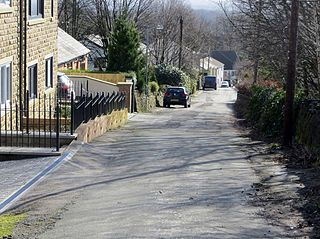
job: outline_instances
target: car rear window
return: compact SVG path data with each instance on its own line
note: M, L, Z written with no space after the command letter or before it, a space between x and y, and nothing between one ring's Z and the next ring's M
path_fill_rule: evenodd
M168 91L166 92L171 93L184 93L184 89L182 88L170 88L166 90Z

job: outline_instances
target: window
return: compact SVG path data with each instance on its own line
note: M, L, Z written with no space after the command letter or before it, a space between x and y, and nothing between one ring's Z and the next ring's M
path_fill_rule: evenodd
M54 87L53 86L53 57L49 57L51 58L46 59L45 66L45 85L46 89Z
M28 12L29 16L30 19L37 18L41 18L43 17L44 1L45 0L29 0L29 8Z
M0 0L0 7L10 7L10 2L12 1L8 0Z
M1 105L9 102L11 97L11 63L8 63L0 65L0 97Z
M29 76L28 74L29 83L28 87L29 93L29 97L32 99L37 98L37 64L36 64L29 67L28 70Z

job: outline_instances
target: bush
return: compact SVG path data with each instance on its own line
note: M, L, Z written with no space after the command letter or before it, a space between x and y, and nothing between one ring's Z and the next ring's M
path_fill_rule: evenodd
M160 65L155 68L155 73L157 80L158 81L160 85L183 86L187 88L187 89L190 93L194 93L196 89L197 83L197 81L189 76L189 75L177 68L173 66L169 65L166 65L162 64L164 65Z
M254 85L256 86L252 86L250 92L251 96L248 113L247 117L250 122L266 136L274 137L280 135L282 131L283 121L283 111L285 96L285 92L279 89L260 86Z
M149 82L149 88L150 92L154 94L158 93L160 87L159 86L157 82L153 81Z
M180 85L182 81L181 77L182 71L177 68L170 65L163 64L161 65L156 66L155 71L156 78L160 85L171 85L175 86Z
M146 69L144 66L144 68L140 70L137 74L137 88L140 93L144 92L145 91L146 77ZM155 70L156 69L152 66L149 66L148 69L148 81L151 82L156 81Z

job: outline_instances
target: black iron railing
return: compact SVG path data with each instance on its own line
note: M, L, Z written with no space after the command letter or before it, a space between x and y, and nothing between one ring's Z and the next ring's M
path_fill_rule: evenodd
M0 109L0 147L35 147L54 148L58 151L60 147L60 139L62 135L73 135L75 130L83 123L87 123L90 120L98 116L110 114L114 110L120 110L125 108L125 95L121 93L104 94L104 93L89 94L88 92L84 93L80 90L78 94L83 93L83 95L76 95L74 91L71 91L70 94L65 94L58 91L56 95L37 95L35 98L31 99L28 91L26 99L21 105L17 100L13 103L3 104Z
M116 93L114 92L110 95L109 93L105 95L104 93L97 93L94 97L92 94L88 95L84 95L79 98L78 96L78 101L74 104L73 113L73 129L76 129L82 123L86 123L90 120L95 118L98 116L110 114L114 110L120 110L125 108L125 95L122 93Z
M58 105L56 96L46 95L41 96L39 95L31 100L25 100L23 104L19 104L17 100L15 103L10 102L10 103L2 105L0 112L0 146L19 147L34 147L59 148L56 144L57 143L56 138L59 133L57 119L57 111L59 111L59 103ZM29 92L27 92L27 99L29 99Z

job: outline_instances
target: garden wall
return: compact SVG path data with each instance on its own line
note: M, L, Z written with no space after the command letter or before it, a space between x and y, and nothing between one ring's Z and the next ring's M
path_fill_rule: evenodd
M111 114L98 117L97 117L93 120L91 120L87 123L82 124L78 127L76 131L77 135L77 139L82 141L85 142L90 142L96 138L102 135L108 131L114 129L118 128L122 126L127 123L128 119L128 109L118 111L118 110L113 111Z

